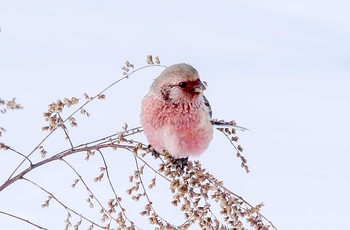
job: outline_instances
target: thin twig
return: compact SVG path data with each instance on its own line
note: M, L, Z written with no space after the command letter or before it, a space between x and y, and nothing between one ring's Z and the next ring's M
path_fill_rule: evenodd
M99 152L103 161L107 177L107 179L111 189L112 189L114 195L117 203L121 210L124 216L129 222L129 223L134 224L127 216L125 212L125 210L121 204L119 200L119 196L117 195L111 180L109 174L109 172L107 164L105 159L100 149L96 150ZM138 229L142 229L140 227L134 226ZM107 213L109 213L108 211Z
M17 180L22 176L29 172L35 168L47 163L64 157L75 153L78 152L93 150L101 148L101 149L109 147L118 148L122 148L126 149L129 148L133 148L136 146L127 145L123 145L112 143L110 143L110 139L115 136L119 137L122 133L124 137L134 134L142 132L142 131L141 127L137 127L128 130L107 136L98 140L89 142L76 146L71 149L65 150L51 157L39 162L35 164L34 165L31 161L31 165L26 169L12 178L13 174L8 180L4 182L4 184L0 186L0 191L7 187ZM98 143L96 144L91 146L87 146L94 143ZM143 149L144 151L148 148L144 147ZM11 147L7 146L5 146L9 149Z
M146 165L153 171L160 176L166 180L170 183L171 181L170 179L166 177L162 174L160 173L146 162L145 160L138 156L136 157L140 160ZM161 159L160 157L159 159ZM164 161L163 162L164 164Z
M0 192L19 179L20 179L25 175L36 168L40 166L53 161L58 160L67 156L71 155L75 153L94 150L108 148L118 148L127 149L135 147L136 146L129 145L125 145L109 143L110 144L106 144L100 145L99 144L87 147L83 147L71 149L66 150L55 155L30 166L10 179L4 182L5 183L0 186Z
M10 150L23 157L25 159L23 160L28 160L31 166L33 164L31 160L26 156L18 151L9 146L7 146L8 150Z
M254 206L252 205L241 196L240 196L237 194L226 188L223 184L219 183L215 180L210 179L210 177L214 177L207 172L205 175L202 170L198 170L197 168L197 172L199 172L200 171L203 176L212 184L217 188L221 188L226 192L224 193L230 194L237 198L243 202L251 208L254 208ZM278 229L272 224L272 222L259 212L258 212L261 217L267 222L276 230Z
M6 212L0 211L0 214L3 214L17 219L32 225L38 228L39 229L47 230L48 229L41 226L30 221L20 217Z
M134 156L134 157L136 168L139 174L139 181L142 187L144 195L145 195L149 205L150 205L151 208L154 214L167 224L169 225L169 223L157 213L152 204L152 202L149 197L146 190L143 182L141 173L138 163L136 155L137 155L137 152L133 152Z
M53 198L57 202L66 209L80 217L85 220L89 222L95 226L102 228L104 228L104 227L87 218L81 214L70 208L62 202L51 193L47 190L31 180L28 179L24 177L22 177L22 179L34 185L46 193Z
M236 146L233 142L229 136L225 131L224 133L224 130L220 128L217 128L217 130L224 134L229 141L231 145L235 148L237 157L242 161L241 166L241 167L245 169L246 173L249 173L250 171L245 159L244 156L242 156L241 152L237 146L236 148Z
M62 122L64 123L70 119L72 117L84 107L92 101L98 97L106 91L115 85L123 80L127 79L133 74L143 69L153 67L162 67L166 68L166 66L162 65L148 65L136 69L131 72L123 77L122 77L108 86L82 105L77 109ZM47 134L47 136L42 139L39 143L26 157L26 159L25 159L19 163L19 164L11 174L8 179L11 179L17 171L20 168L27 158L29 158L45 141L56 131L58 127L57 126Z
M73 144L70 137L68 133L68 130L64 122L63 121L63 120L59 112L57 112L58 115L60 119L60 125L61 125L64 132L66 136L66 140L67 138L69 142L72 149L74 148L73 145Z
M89 145L100 142L100 144L111 142L113 142L113 140L117 139L122 133L123 137L125 137L139 133L143 132L143 130L141 126L140 127L132 128L131 129L120 132L118 132L102 138L76 146L75 148L79 148L80 147ZM118 137L114 139L113 138L113 137ZM105 142L102 142L103 141Z
M109 213L99 200L94 194L88 186L82 177L70 163L64 159L60 159L64 162L72 169L79 178L80 180L84 185L87 190L93 197L102 209L107 213L108 213L108 214L112 220L115 220L115 218L110 214Z

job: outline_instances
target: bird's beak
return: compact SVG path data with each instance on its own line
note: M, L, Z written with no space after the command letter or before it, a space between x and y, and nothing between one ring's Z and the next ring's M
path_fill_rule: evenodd
M194 92L199 94L202 93L203 93L206 88L204 84L199 80L197 85L194 86L193 89Z

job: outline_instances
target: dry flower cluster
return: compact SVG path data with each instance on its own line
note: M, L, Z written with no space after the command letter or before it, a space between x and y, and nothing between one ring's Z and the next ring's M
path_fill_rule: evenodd
M59 204L67 213L64 223L63 229L82 229L83 223L90 229L96 228L107 229L148 229L134 221L129 212L135 212L135 208L131 210L124 207L124 200L130 199L136 202L146 203L142 209L136 212L148 219L149 224L156 229L190 229L195 226L205 229L273 229L277 229L261 212L262 204L253 206L240 196L231 191L220 181L204 169L199 161L189 161L187 166L182 170L177 167L172 158L166 151L155 156L148 145L132 139L137 134L142 132L142 127L129 128L127 124L117 133L78 145L73 144L67 130L77 126L77 121L74 116L79 112L87 117L91 115L84 109L86 105L98 99L105 99L105 92L120 81L126 79L132 74L142 69L155 66L161 66L158 56L154 60L150 54L146 60L148 65L135 69L133 64L127 61L122 68L123 77L110 85L93 97L84 94L85 102L82 102L75 97L67 98L54 102L49 105L48 111L44 113L44 119L49 123L41 129L48 132L47 136L28 154L24 154L10 147L4 143L0 143L0 151L11 151L23 157L23 161L14 170L6 181L0 183L0 192L20 180L29 183L44 193L47 197L41 204L41 208L49 208L52 202ZM81 213L62 201L52 192L41 186L39 182L31 180L27 175L31 171L40 169L40 167L54 161L58 161L66 165L76 176L71 185L73 189L83 188L88 194L86 201L87 205L96 212L95 219ZM134 169L133 174L129 176L130 187L126 191L126 195L117 194L114 180L110 174L109 163L105 157L110 151L118 149L130 152L134 161ZM84 159L87 161L94 157L99 157L103 163L99 168L99 173L92 179L95 187L106 181L113 195L105 202L106 197L99 197L93 191L93 187L88 185L84 176L68 161L67 156L82 152L86 154ZM172 223L159 212L152 200L158 198L150 196L150 191L155 192L159 187L159 180L165 182L170 188L172 198L169 204L183 213L183 221L179 224ZM235 125L234 121L229 122L213 120L213 124L218 126L218 130L224 134L235 148L237 157L241 160L241 166L248 172L247 160L242 154L243 148L236 144L238 140L236 129L245 129ZM61 129L70 144L69 148L54 154L48 154L43 146L52 133ZM22 221L39 229L46 229L45 227L19 216L0 210L0 214ZM0 101L0 105L6 105L10 109L18 109L22 107L13 101ZM42 161L32 162L31 157L34 153L39 153ZM74 111L64 118L62 117L68 107ZM28 167L21 171L25 162L29 163ZM151 179L144 174L154 174Z
M4 100L0 98L0 113L3 114L7 112L9 110L16 110L23 109L23 107L19 104L16 102L16 98L14 98L11 100ZM0 137L2 136L5 131L6 133L6 129L0 126Z

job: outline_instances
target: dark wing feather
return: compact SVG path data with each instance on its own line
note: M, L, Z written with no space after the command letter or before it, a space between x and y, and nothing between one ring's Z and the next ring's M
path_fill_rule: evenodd
M212 110L209 102L205 96L203 94L204 102L205 106L207 106L209 111L209 115L211 119L212 117Z

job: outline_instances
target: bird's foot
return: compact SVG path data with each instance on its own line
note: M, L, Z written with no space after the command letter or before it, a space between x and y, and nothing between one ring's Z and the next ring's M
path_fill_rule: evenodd
M150 149L151 153L151 155L155 157L156 158L158 158L160 155L160 153L155 150L151 145L148 145L148 149Z
M184 170L185 166L189 165L188 164L188 157L184 158L178 158L174 159L173 163L175 164L176 168L181 168L179 169Z
M160 153L153 149L151 154L153 155L151 156L155 156L153 157L158 158L160 155Z

